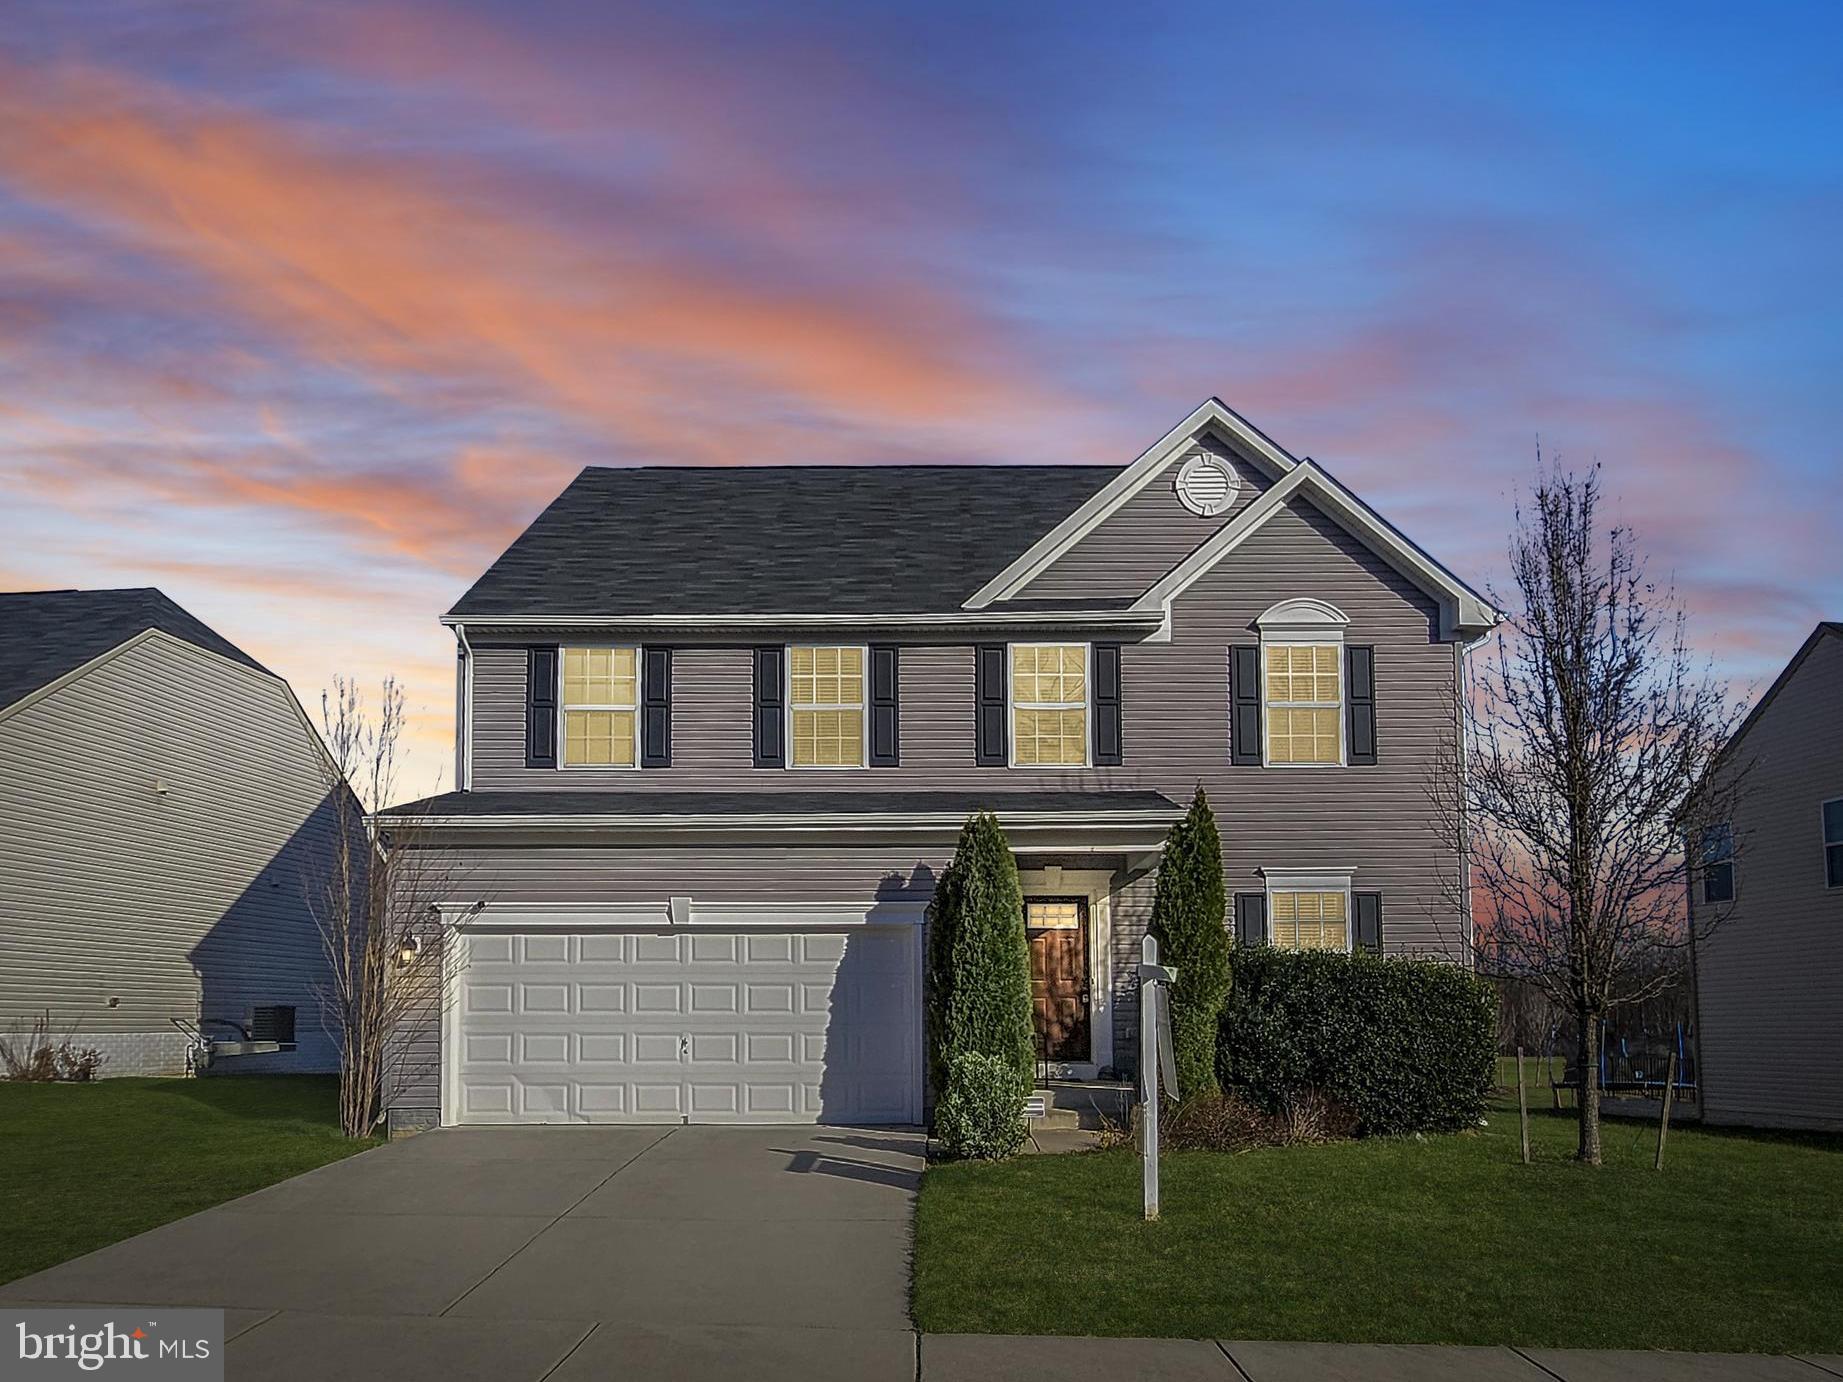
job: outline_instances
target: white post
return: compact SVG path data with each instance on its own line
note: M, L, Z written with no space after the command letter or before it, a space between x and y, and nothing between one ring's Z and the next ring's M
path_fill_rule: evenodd
M1156 1045L1158 984L1149 978L1142 978L1140 1013L1141 1138L1142 1148L1144 1214L1146 1220L1156 1220L1159 1216L1159 1131L1158 1066ZM1157 941L1149 935L1143 939L1142 960L1147 966L1156 966L1158 958Z

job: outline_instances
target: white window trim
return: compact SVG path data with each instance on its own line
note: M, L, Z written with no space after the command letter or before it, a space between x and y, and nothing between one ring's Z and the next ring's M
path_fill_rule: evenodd
M1093 643L1074 640L1007 642L1005 670L1008 768L1026 771L1073 771L1091 767L1093 754ZM1014 696L1013 651L1019 648L1063 648L1078 646L1084 649L1084 700L1080 702L1031 702L1027 708L1044 710L1081 709L1084 713L1083 758L1079 764L1024 764L1017 761L1017 740L1015 715L1019 705Z
M1343 650L1349 618L1338 607L1312 597L1299 597L1277 602L1256 619L1260 634L1261 754L1263 768L1317 770L1348 767L1348 694L1346 659ZM1337 705L1338 755L1336 763L1272 763L1267 755L1273 703L1268 695L1267 648L1274 646L1334 646L1338 648L1337 670L1339 694Z
M1732 823L1723 821L1712 824L1705 828L1702 840L1698 842L1697 850L1699 857L1697 861L1699 905L1711 907L1732 906L1738 894L1738 874L1735 866L1734 835ZM1729 883L1728 898L1709 898L1708 891L1710 870L1723 865L1727 866ZM1728 852L1724 858L1715 861L1708 858L1708 836L1715 831L1726 831ZM1820 813L1820 832L1822 826Z
M565 643L558 648L556 697L557 703L557 763L559 772L622 772L639 769L641 765L641 716L643 657L641 648L631 643ZM615 704L568 704L565 695L565 668L568 651L624 650L632 649L635 660L634 702L631 706ZM567 764L567 715L571 711L631 711L633 727L633 756L630 764Z
M1263 629L1261 648L1261 753L1264 767L1279 770L1321 770L1348 767L1348 694L1341 630L1335 639L1320 636L1311 638L1270 638ZM1335 706L1338 731L1338 755L1335 762L1317 763L1278 763L1271 761L1268 752L1273 709L1323 709L1332 707L1323 702L1276 702L1268 694L1267 652L1272 647L1315 647L1336 646L1338 650L1337 666L1338 696Z
M1290 892L1340 892L1344 899L1345 925L1345 946L1342 953L1349 954L1354 952L1353 876L1355 867L1310 870L1260 869L1265 883L1265 928L1267 944L1274 945L1274 894Z
M845 643L804 643L783 645L784 752L783 767L786 771L849 772L867 770L869 758L870 720L869 694L870 686L869 645ZM793 700L793 670L791 653L796 648L854 650L860 652L860 700L855 706L845 703L830 703L796 707ZM856 764L820 764L796 765L793 727L796 708L803 711L848 710L856 708L860 713L860 762Z
M1826 892L1835 889L1843 889L1843 884L1830 884L1828 868L1829 849L1839 844L1843 844L1843 840L1835 842L1830 841L1825 831L1824 815L1827 807L1843 803L1843 796L1821 802L1819 808L1819 831L1822 844L1820 855L1820 872Z

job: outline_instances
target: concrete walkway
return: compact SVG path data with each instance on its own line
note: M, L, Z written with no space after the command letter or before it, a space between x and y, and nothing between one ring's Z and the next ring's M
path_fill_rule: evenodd
M234 1379L393 1379L397 1382L647 1382L651 1379L982 1382L1039 1378L1061 1382L1119 1382L1119 1378L1223 1382L1831 1382L1843 1378L1843 1359L1147 1340L916 1335L907 1318L910 1228L924 1145L920 1135L881 1128L597 1128L450 1129L375 1149L1 1287L0 1306L210 1306L226 1310L226 1376Z

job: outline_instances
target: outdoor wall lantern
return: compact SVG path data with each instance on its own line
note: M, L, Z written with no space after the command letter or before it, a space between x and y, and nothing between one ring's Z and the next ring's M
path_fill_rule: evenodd
M400 969L407 969L412 965L421 948L420 940L406 928L400 939L397 951L397 964Z

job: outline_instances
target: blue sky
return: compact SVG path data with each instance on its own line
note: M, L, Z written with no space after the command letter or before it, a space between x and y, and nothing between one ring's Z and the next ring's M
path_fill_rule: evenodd
M582 463L1127 460L1207 394L1218 394L1297 453L1316 456L1463 575L1498 580L1511 502L1537 451L1604 467L1617 512L1684 593L1695 639L1744 690L1768 678L1818 618L1843 616L1843 386L1843 9L1835 6L678 6L57 3L14 9L0 53L0 586L158 584L292 679L310 703L334 673L403 678L418 714L413 786L432 786L445 763L451 648L433 620Z

